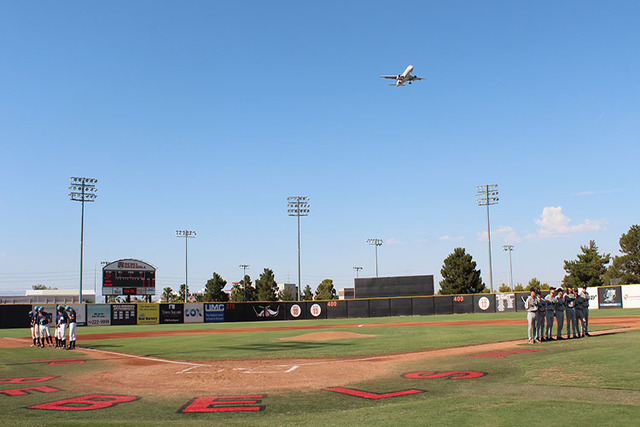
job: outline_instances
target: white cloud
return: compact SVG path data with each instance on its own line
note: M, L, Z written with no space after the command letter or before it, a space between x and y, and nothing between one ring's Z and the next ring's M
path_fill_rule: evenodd
M581 224L571 225L571 219L566 216L562 213L562 207L544 207L540 220L535 220L539 227L535 235L528 236L531 238L553 238L565 236L569 234L583 232L601 230L606 221L602 219L593 221L588 219Z
M393 238L388 238L385 243L388 245L402 245L403 243L403 242L397 239Z
M517 243L523 240L522 239L511 226L504 226L491 231L491 235L494 241L497 240L501 240L505 243ZM479 240L487 241L487 231L475 233Z
M462 240L465 238L462 236L454 236L444 235L446 236L442 236L438 239L443 240L451 240L453 241L458 240Z

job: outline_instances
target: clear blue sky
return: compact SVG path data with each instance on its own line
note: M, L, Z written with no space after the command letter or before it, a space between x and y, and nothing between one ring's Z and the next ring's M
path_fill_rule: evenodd
M366 1L281 2L151 1L1 2L0 7L0 201L0 294L21 294L36 283L76 290L79 271L80 205L67 197L70 175L99 178L97 202L87 205L85 228L85 286L92 290L95 269L103 261L134 257L156 265L159 289L184 283L184 241L175 237L177 228L197 230L198 237L189 241L189 287L199 289L215 270L230 283L241 278L240 264L250 264L249 274L255 279L265 266L274 270L278 282L297 281L296 220L287 216L286 196L310 196L311 214L302 220L302 283L314 287L324 278L333 278L336 288L352 286L355 266L362 266L361 277L375 275L374 248L365 243L368 238L383 238L379 259L380 275L439 274L444 258L460 245L472 255L488 284L488 263L485 210L475 204L475 185L499 184L500 202L491 209L494 285L508 281L509 261L501 245L513 244L514 281L526 283L533 277L557 285L564 275L563 260L576 258L581 246L594 239L602 252L619 253L618 237L639 221L638 166L640 126L640 4L636 1L423 1L398 3ZM425 80L404 88L389 87L378 75L400 73L410 63Z

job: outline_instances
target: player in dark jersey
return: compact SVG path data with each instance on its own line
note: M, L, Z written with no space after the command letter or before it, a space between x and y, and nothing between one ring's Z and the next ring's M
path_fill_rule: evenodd
M68 317L69 333L69 345L66 350L75 350L76 334L75 335L76 323L76 313L74 309L68 305L65 308Z

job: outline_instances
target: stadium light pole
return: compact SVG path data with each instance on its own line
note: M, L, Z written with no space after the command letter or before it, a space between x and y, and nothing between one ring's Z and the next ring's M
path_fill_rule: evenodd
M376 277L378 277L378 246L380 246L384 243L382 239L367 239L367 241L370 245L374 245L375 247L375 265Z
M85 202L93 202L97 196L96 192L97 192L96 184L98 180L93 178L75 177L70 177L69 196L72 201L78 201L82 203L81 226L80 259L80 272L79 295L79 303L82 303L83 271L83 251L84 229L84 206Z
M242 279L243 283L243 288L244 292L243 301L246 301L246 289L247 283L245 282L246 274L246 269L247 269L251 266L247 264L242 264L238 266L243 269L243 275Z
M298 237L297 242L298 264L298 279L297 300L300 301L301 274L300 239L300 216L308 216L310 209L309 201L309 197L303 196L291 196L287 198L288 214L290 216L297 216L297 221Z
M354 266L353 269L355 270L356 274L356 280L358 277L358 272L364 268L360 266Z
M190 230L176 230L176 237L185 238L185 291L184 302L187 303L188 289L188 238L196 238L196 231Z
M490 290L493 293L492 265L491 250L489 210L489 206L497 204L499 200L498 195L498 187L495 183L490 185L486 185L476 186L477 193L476 196L476 201L479 206L486 206L487 216L488 249L489 255L489 268Z
M512 265L512 258L511 254L513 250L514 246L512 245L503 245L503 251L508 251L509 253L509 257L510 277L510 287L512 291L513 289L513 284Z

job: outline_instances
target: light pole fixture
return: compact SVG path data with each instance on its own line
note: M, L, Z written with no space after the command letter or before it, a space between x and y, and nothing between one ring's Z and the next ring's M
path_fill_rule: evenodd
M360 266L354 266L353 269L355 270L356 274L356 280L358 277L358 272L364 268Z
M370 245L374 245L375 247L375 265L376 277L378 277L378 246L380 246L384 243L382 239L367 239L367 241Z
M512 264L512 258L511 254L513 250L514 246L512 245L503 245L503 250L509 252L509 257L510 277L510 287L512 291L513 289L513 283Z
M288 216L297 216L298 236L297 244L298 262L298 279L297 300L300 301L301 274L300 249L300 216L308 216L310 209L309 201L309 197L303 196L292 196L287 198Z
M97 190L96 185L98 180L93 178L75 177L70 177L69 195L71 200L81 202L82 206L81 223L80 262L80 273L79 296L79 303L82 303L83 270L83 251L84 229L84 206L85 202L94 202L98 194L96 194Z
M242 279L243 285L244 294L243 301L246 301L246 288L247 284L245 279L246 277L246 269L247 269L251 266L247 264L242 264L238 266L243 269L243 275Z
M486 185L476 186L477 193L476 196L476 201L479 206L486 206L487 216L488 249L489 255L489 268L490 290L493 293L492 267L491 248L490 229L489 210L489 206L497 204L499 200L498 195L498 187L495 183L491 185Z
M188 289L188 238L196 238L196 231L188 230L176 230L176 237L185 238L185 289L184 302L187 303Z

